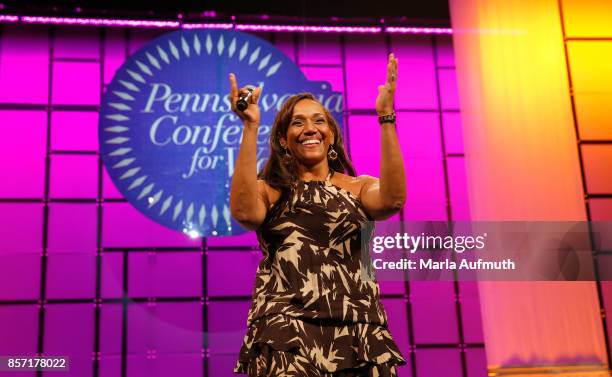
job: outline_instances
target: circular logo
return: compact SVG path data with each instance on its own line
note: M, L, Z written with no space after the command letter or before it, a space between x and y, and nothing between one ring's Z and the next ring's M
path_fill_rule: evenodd
M270 130L275 116L286 99L293 94L306 91L313 93L330 111L342 128L342 95L332 91L329 83L308 81L299 68L286 55L264 40L245 33L228 30L182 30L169 33L149 43L134 54L119 68L103 96L99 124L99 136L102 159L113 182L128 201L141 212L158 223L195 237L233 235L245 232L231 217L229 207L229 189L243 130L241 120L230 110L228 73L235 73L240 87L248 84L264 87L260 99L261 121L258 138L257 163L258 172L268 159Z

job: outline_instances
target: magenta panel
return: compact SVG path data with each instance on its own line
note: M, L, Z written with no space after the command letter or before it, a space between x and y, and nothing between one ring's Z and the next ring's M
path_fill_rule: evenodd
M444 110L458 110L460 106L458 94L457 81L455 69L440 69L438 72L439 75L440 93L442 108Z
M404 159L413 158L442 158L442 149L440 132L439 117L437 113L427 112L397 112L397 132Z
M242 295L251 297L252 293L256 270L260 261L263 257L260 251L238 251L234 252L230 251L216 251L212 252L208 252L207 267L207 273L206 273L208 293L209 296L225 296L229 295L234 296ZM239 269L234 267L239 265Z
M612 199L590 199L589 201L591 220L594 221L604 221L604 220L608 221L612 220Z
M289 57L293 62L297 61L295 56L296 50L294 42L294 33L279 33L274 36L274 46L280 50Z
M50 198L88 198L93 199L97 197L98 185L98 161L99 157L95 155L60 155L56 154L51 156L50 180Z
M92 254L96 252L97 222L96 205L92 203L85 204L75 203L51 203L49 206L48 243L48 251L51 253L79 253Z
M414 339L417 344L430 343L454 343L458 342L458 335L453 283L451 282L428 282L416 281L411 283L412 306L414 326Z
M340 37L334 34L316 34L302 33L298 35L299 60L299 64L318 64L325 65L336 64L338 65L342 64Z
M200 297L202 293L201 270L201 252L180 252L133 252L129 254L128 273L128 291L130 297Z
M0 110L0 131L3 135L12 136L0 138L0 180L0 197L29 198L41 198L44 194L45 159L47 136L47 125L46 112L40 111L8 111ZM14 131L19 127L19 132Z
M225 354L212 354L207 359L209 371L214 371L214 376L225 377L234 377L239 375L233 373L233 369L236 363L237 357L237 351L231 353Z
M73 254L62 253L49 255L47 261L46 289L47 298L52 299L70 299L91 298L95 298L96 270L96 257L93 255Z
M346 63L347 104L349 109L375 109L375 101L378 94L378 86L384 84L386 79L387 53L385 41L383 35L367 35L369 36L346 35L345 53ZM400 109L405 108L406 104L400 94L399 89L396 98L396 108ZM409 69L402 67L398 71L398 88L404 86L402 76L402 72ZM377 123L373 123L372 126L377 125Z
M118 303L104 303L100 308L100 350L103 359L107 359L107 355L121 355L121 348L122 326L123 322L122 315L122 305Z
M165 227L155 222L139 212L130 203L108 203L104 205L103 216L103 247L198 247L202 242L198 239L192 239L185 234Z
M436 72L432 46L430 37L425 36L405 35L395 35L391 37L391 49L398 59L398 70L396 100L396 109L437 109L438 105L436 82ZM386 70L383 69L383 80L383 84L386 77Z
M458 349L454 349L417 349L416 354L417 377L437 377L441 376L448 377L462 377L461 361Z
M41 203L0 203L0 257L4 254L34 253L38 256L42 250L43 207Z
M302 67L300 68L310 81L324 81L329 82L333 91L340 92L344 92L343 72L341 68L331 67Z
M204 375L203 368L203 362L201 352L196 353L174 354L165 354L135 355L128 356L127 361L127 375L130 377L166 377L170 376L193 377L200 377Z
M484 342L482 327L482 322L478 289L478 283L466 281L464 282L459 282L460 287L459 289L461 302L462 324L464 339L465 343L480 343Z
M25 103L48 104L49 69L49 42L47 29L38 27L24 27L3 25L1 37L2 48L0 56L0 102L17 103ZM36 139L24 138L29 142ZM0 125L5 122L0 121Z
M380 127L375 116L350 116L349 123L350 157L358 175L362 175L366 174L376 177L380 177Z
M248 231L240 235L234 236L212 237L206 238L206 243L208 247L232 247L241 246L258 247L258 242L255 231Z
M53 76L52 99L53 104L90 105L99 105L100 101L100 63L84 62L60 62L53 63Z
M41 255L37 254L2 254L0 257L0 300L15 300L38 299L40 294Z
M67 58L90 59L100 59L100 29L88 27L78 27L72 26L65 28L58 28L55 33L54 38L54 58Z
M235 354L237 359L247 327L246 321L251 301L243 301L211 302L208 306L208 314L209 346L212 353L231 353Z
M466 352L467 376L470 377L488 377L487 369L486 354L484 348L479 348L477 349L467 349Z
M187 353L200 352L203 344L202 337L202 306L200 302L158 302L151 305L144 303L130 303L128 310L128 353L145 353L149 350L156 350L158 356L163 353Z
M421 203L407 203L404 207L404 221L424 221L428 220L435 221L446 221L448 217L445 203L419 204Z
M121 356L103 356L99 363L99 377L115 377L121 375L121 362L122 364Z
M117 69L122 65L126 58L126 51L125 30L121 29L112 29L108 28L106 32L104 43L104 57L103 55L104 63L103 70L104 80L104 84L110 83Z
M454 49L452 41L452 36L436 36L437 58L437 65L441 67L455 67L454 54Z
M450 198L453 220L468 220L470 219L468 194L465 164L465 159L462 157L450 157L446 159L447 167L447 171L449 184Z
M471 218L469 204L467 203L454 203L456 204L452 204L452 212L451 216L453 221L469 221Z
M460 154L464 153L463 139L462 130L461 118L460 113L456 112L446 112L442 114L442 119L444 130L444 135L445 149L447 154Z
M104 298L121 298L123 294L123 254L118 252L108 252L101 255L101 296Z
M411 361L410 358L406 358L407 364L403 366L397 367L396 368L396 369L398 373L398 377L412 377ZM405 357L409 357L409 355L405 355Z
M106 166L103 165L103 198L123 199L124 197L116 187L107 171Z
M55 151L61 150L62 151L72 150L85 151L98 151L99 147L98 138L98 113L94 112L79 112L53 111L51 119L51 149Z
M35 355L37 350L37 326L35 325L38 321L38 307L35 305L0 305L0 339L3 339L0 343L0 354L4 356L14 356ZM4 377L7 372L3 372ZM21 372L17 375L22 376Z
M399 113L401 118L398 122L398 135L404 159L407 182L407 200L404 213L406 220L446 220L446 195L444 185L444 175L441 154L441 142L435 114L411 113ZM375 116L350 116L349 123L349 134L351 158L358 175L365 174L380 177L380 127ZM414 137L422 139L422 143L416 143L412 141ZM410 154L422 157L410 158ZM436 155L440 158L427 157Z
M71 363L70 370L72 376L82 376L91 375L94 331L94 304L70 303L72 304L49 304L46 306L44 348L45 352L50 355L69 355ZM73 359L84 358L89 362L85 363L81 360L73 364ZM76 373L78 370L80 374Z
M388 299L381 299L382 304L387 314L389 329L392 336L405 358L409 358L409 335L407 313L407 303L405 299L390 298Z
M405 294L405 281L380 281L379 279L378 283L381 291L381 295L398 294Z
M432 204L445 203L446 199L444 173L442 158L437 159L431 158L404 158L406 176L407 180L407 204L415 203L420 204Z

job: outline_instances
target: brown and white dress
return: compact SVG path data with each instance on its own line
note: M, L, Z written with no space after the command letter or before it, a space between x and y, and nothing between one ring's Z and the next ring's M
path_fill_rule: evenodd
M361 258L361 225L370 220L357 196L331 183L331 175L324 181L299 181L285 200L280 200L271 207L257 234L264 257L258 267L252 302L247 321L247 329L234 372L256 376L292 377L297 376L329 377L336 376L397 376L396 365L407 364L388 330L386 313L380 301L380 290L377 282L361 275L365 267Z

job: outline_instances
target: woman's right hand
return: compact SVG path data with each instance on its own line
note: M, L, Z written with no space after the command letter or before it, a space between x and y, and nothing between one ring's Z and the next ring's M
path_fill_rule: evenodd
M238 89L237 81L234 74L230 72L229 80L230 78L230 99L232 111L238 115L245 125L259 126L260 120L260 110L258 105L258 101L262 88L258 87L254 89L249 101L247 109L240 111L236 108L236 103L240 95L248 92L249 91L245 88Z

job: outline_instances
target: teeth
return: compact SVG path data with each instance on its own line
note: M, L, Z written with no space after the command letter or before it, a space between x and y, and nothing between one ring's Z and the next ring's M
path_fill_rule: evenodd
M309 140L307 140L301 143L304 145L311 144L319 144L320 142L319 140L311 139Z

